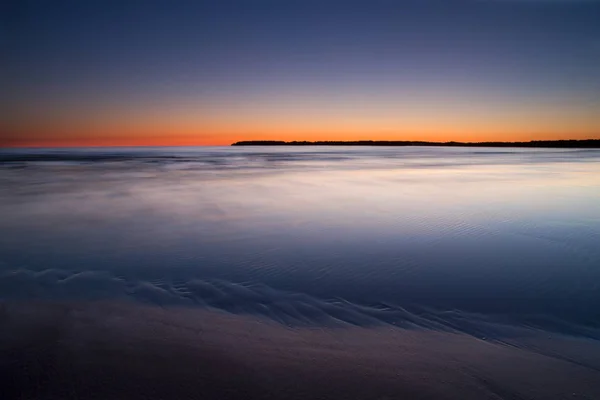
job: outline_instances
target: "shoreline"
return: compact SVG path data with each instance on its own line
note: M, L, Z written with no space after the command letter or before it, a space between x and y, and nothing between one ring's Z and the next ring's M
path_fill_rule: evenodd
M599 349L595 341L544 333L531 328L500 341L484 340L464 334L385 327L293 328L263 319L214 311L138 305L127 302L74 302L44 303L34 302L0 302L0 321L4 329L0 333L0 372L4 393L10 398L105 398L152 399L174 398L203 399L301 399L312 398L372 400L379 399L397 399L492 400L501 397L536 399L597 398L600 394Z
M524 142L454 142L456 141L444 142L410 141L377 141L371 140L349 141L288 141L266 140L239 141L231 144L231 146L373 146L396 147L421 146L436 147L481 147L504 148L590 148L600 148L600 139L587 139L583 140L544 140Z

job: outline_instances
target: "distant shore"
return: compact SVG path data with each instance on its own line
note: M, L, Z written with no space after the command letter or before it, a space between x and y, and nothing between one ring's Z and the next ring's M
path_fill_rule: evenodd
M500 147L504 148L509 147L542 148L600 148L600 139L587 139L585 140L546 140L522 142L454 142L456 141L444 142L410 141L374 141L370 140L352 141L285 141L263 140L243 141L235 142L230 146L433 146L456 147Z

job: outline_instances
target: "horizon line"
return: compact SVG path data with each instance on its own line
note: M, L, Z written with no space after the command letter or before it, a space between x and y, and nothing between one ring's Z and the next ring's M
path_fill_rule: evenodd
M521 141L458 141L454 140L442 141L412 140L375 140L371 139L351 140L296 140L290 141L266 139L254 140L244 140L220 144L146 144L142 143L138 144L66 144L59 145L29 144L25 143L21 144L0 144L0 149L19 149L17 148L30 149L93 148L131 148L142 147L163 148L168 147L172 148L181 147L225 147L249 145L312 145L358 145L363 144L367 146L375 144L383 146L388 143L390 146L399 145L416 145L420 144L432 146L437 145L445 146L452 145L479 145L488 144L511 145L540 143L583 142L600 142L600 136L583 139L540 139Z

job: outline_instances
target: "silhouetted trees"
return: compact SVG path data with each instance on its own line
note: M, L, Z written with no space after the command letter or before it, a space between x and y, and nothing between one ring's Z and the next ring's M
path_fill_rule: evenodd
M514 147L537 148L600 148L600 139L589 139L585 140L543 140L524 142L454 142L456 141L444 142L410 141L374 141L370 140L352 141L292 141L288 142L284 141L266 140L240 141L232 144L232 146L335 146L434 146L457 147Z

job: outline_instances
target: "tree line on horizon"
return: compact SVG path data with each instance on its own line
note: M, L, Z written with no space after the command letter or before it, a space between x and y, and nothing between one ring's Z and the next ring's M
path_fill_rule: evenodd
M600 139L586 139L582 140L536 140L525 142L458 142L454 141L442 142L412 141L378 141L370 140L348 141L288 141L266 140L239 141L232 144L232 146L309 146L307 145L318 146L324 145L333 146L436 146L459 147L516 147L561 148L600 148Z

